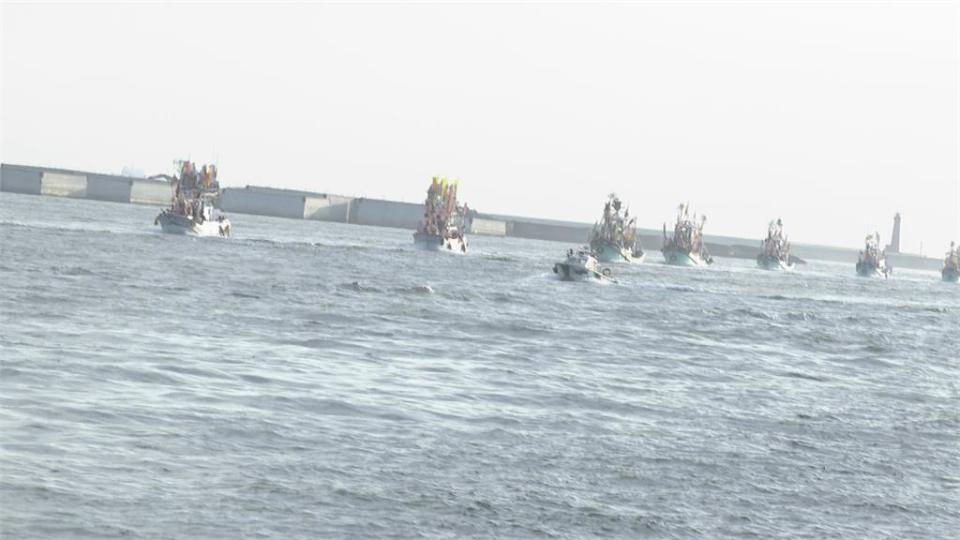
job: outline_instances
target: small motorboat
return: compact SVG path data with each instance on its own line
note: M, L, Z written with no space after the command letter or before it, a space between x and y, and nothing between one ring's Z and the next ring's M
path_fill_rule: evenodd
M565 260L554 264L553 271L562 280L566 281L589 280L616 282L609 268L601 268L597 259L589 250L583 249L575 251L572 249L567 252L567 256Z

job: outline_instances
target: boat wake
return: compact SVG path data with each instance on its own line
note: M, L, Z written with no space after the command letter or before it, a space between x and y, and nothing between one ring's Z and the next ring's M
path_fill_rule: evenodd
M347 283L338 284L338 289L358 292L371 293L405 294L420 295L431 295L436 292L429 284L408 286L402 287L396 287L388 289L381 289L376 287L364 285L357 281Z

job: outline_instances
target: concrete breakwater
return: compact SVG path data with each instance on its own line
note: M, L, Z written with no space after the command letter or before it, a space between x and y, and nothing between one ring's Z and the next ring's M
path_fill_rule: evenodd
M327 221L414 230L422 216L422 204L266 187L247 186L242 188L224 187L217 205L223 212L261 215L285 218ZM170 205L173 187L167 181L36 166L0 164L0 191L160 206ZM593 224L475 212L470 233L477 235L500 236L544 240L581 244L587 241ZM760 237L753 239L705 235L707 247L713 255L724 257L755 258L760 250ZM792 252L800 258L855 263L858 251L854 249L794 243ZM894 267L934 270L940 267L940 260L915 255L897 254L889 257ZM662 230L640 229L641 242L649 253L658 250L662 242Z
M171 185L164 181L61 169L1 164L0 169L0 191L40 195L56 196L140 204L169 205L172 196Z

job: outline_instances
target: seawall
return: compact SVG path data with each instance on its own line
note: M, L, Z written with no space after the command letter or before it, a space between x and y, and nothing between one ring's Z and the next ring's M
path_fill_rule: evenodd
M4 164L0 164L0 191L18 193L88 199L115 202L156 205L169 205L172 197L172 185L165 181L52 168Z

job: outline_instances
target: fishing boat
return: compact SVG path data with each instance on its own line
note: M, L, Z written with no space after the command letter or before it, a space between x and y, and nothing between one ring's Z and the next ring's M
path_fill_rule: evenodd
M778 218L776 221L771 221L768 226L768 235L762 243L763 250L757 257L757 261L758 267L766 270L785 271L792 271L795 267L794 263L790 261L790 245L786 237L783 232L783 227L782 220Z
M623 207L621 200L614 194L610 194L604 206L603 214L600 220L596 222L590 236L589 245L599 262L607 263L618 262L640 263L644 260L645 254L640 243L636 228L636 218L629 218L629 208Z
M198 236L213 236L228 237L231 232L231 222L223 215L214 215L214 203L220 192L216 167L212 165L204 165L199 171L192 161L179 161L180 170L177 176L158 175L152 178L164 178L172 183L174 191L171 206L163 210L155 219L155 225L159 225L164 233Z
M553 271L561 280L568 281L590 280L616 282L609 268L601 267L597 259L587 246L576 251L572 249L568 251L564 260L554 264Z
M706 221L706 216L701 216L698 221L696 213L690 215L689 204L683 204L679 206L672 238L667 236L666 223L663 228L664 243L662 251L666 263L679 266L704 266L714 263L703 242L703 227Z
M859 254L859 258L856 265L857 274L862 277L873 277L888 278L892 272L892 268L887 263L885 250L880 250L880 237L878 232L873 235L868 235L865 239L865 248Z
M459 207L457 203L458 179L450 182L445 178L433 177L427 193L427 197L424 204L424 214L414 235L414 242L416 246L422 249L434 251L449 251L459 253L465 253L467 249L467 241L465 235L465 230L468 225L469 208L465 205Z
M955 243L951 241L950 248L945 257L941 273L943 281L956 283L960 281L960 247L955 247Z

